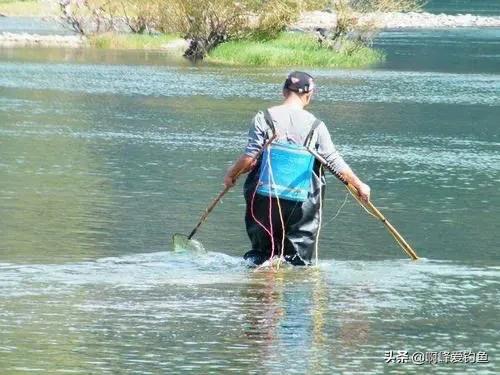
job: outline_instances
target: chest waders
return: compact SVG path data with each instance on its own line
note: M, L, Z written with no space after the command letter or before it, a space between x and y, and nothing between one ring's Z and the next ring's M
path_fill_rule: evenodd
M263 152L256 166L249 175L245 184L245 197L247 205L245 220L247 232L252 244L252 250L245 254L246 259L252 258L259 259L257 263L261 263L273 255L271 249L276 249L275 255L284 254L286 259L291 260L292 264L303 265L309 263L314 249L315 239L319 226L319 186L324 183L324 177L318 175L319 166L315 159L307 149L311 144L314 132L322 122L316 119L313 123L303 145L299 145L276 141L271 143ZM265 111L264 115L266 122L270 129L268 133L269 138L276 134L274 123L269 111Z

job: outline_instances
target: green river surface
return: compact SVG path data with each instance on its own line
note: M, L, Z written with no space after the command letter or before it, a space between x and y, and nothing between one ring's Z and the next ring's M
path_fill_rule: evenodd
M240 256L250 248L244 228L241 183L225 197L196 235L209 252L205 255L172 253L171 234L189 233L212 198L221 190L224 171L243 149L250 120L257 111L280 101L281 85L288 69L249 69L191 65L155 52L45 49L0 49L0 374L141 374L222 373L279 374L396 373L499 374L499 258L500 108L500 29L384 32L375 43L388 54L385 64L366 70L311 70L320 89L310 110L326 122L339 149L356 172L371 185L373 201L410 242L422 259L412 263L379 222L365 213L351 198L333 221L347 193L332 175L328 180L318 268L255 272L246 268ZM386 350L416 352L487 352L489 363L385 364Z

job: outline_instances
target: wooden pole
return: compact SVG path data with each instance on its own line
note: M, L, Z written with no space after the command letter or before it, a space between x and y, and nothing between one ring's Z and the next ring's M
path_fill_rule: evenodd
M318 154L315 150L309 149L309 152L323 165L342 182L351 193L357 201L362 206L382 222L396 241L402 248L409 257L413 260L419 259L416 253L413 249L396 229L378 209L370 201L366 202L362 201L359 197L357 189L352 185L341 179L339 175L329 166L327 161L322 156Z
M208 216L219 202L224 195L230 190L230 186L226 186L215 198L205 210L195 227L188 236L189 241L195 234L199 228L206 220ZM276 137L274 134L270 139L266 141L261 150L251 159L254 160L258 159L266 147L273 142ZM235 176L235 181L243 172L243 170L239 170Z

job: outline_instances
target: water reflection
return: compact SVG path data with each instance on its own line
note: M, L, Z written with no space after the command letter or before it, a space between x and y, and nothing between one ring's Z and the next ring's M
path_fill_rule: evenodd
M330 296L332 285L328 285L324 270L317 268L298 270L283 268L279 270L266 270L249 274L248 289L243 290L243 299L255 301L245 313L245 335L254 344L252 348L266 373L280 370L295 373L309 373L313 374L328 373L334 367L345 359L344 355L367 343L370 324L366 317L356 311L364 309L361 302L354 299L347 302L351 309L349 313L342 312L332 313L328 308L333 302Z

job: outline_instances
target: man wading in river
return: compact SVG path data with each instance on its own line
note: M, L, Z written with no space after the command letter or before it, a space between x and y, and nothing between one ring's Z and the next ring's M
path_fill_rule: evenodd
M314 90L313 78L309 74L302 72L292 72L287 78L283 87L284 103L256 114L249 132L249 140L244 153L228 170L223 180L226 187L233 186L238 174L250 171L244 186L244 192L246 203L246 229L253 248L245 254L244 258L253 266L259 265L274 256L283 255L286 261L294 265L309 265L315 248L320 222L321 201L324 194L325 180L320 163L307 151L307 147L314 149L333 166L334 171L345 181L353 185L358 191L361 199L368 201L370 196L370 188L358 178L337 151L332 141L326 125L309 112L304 109L311 101Z

